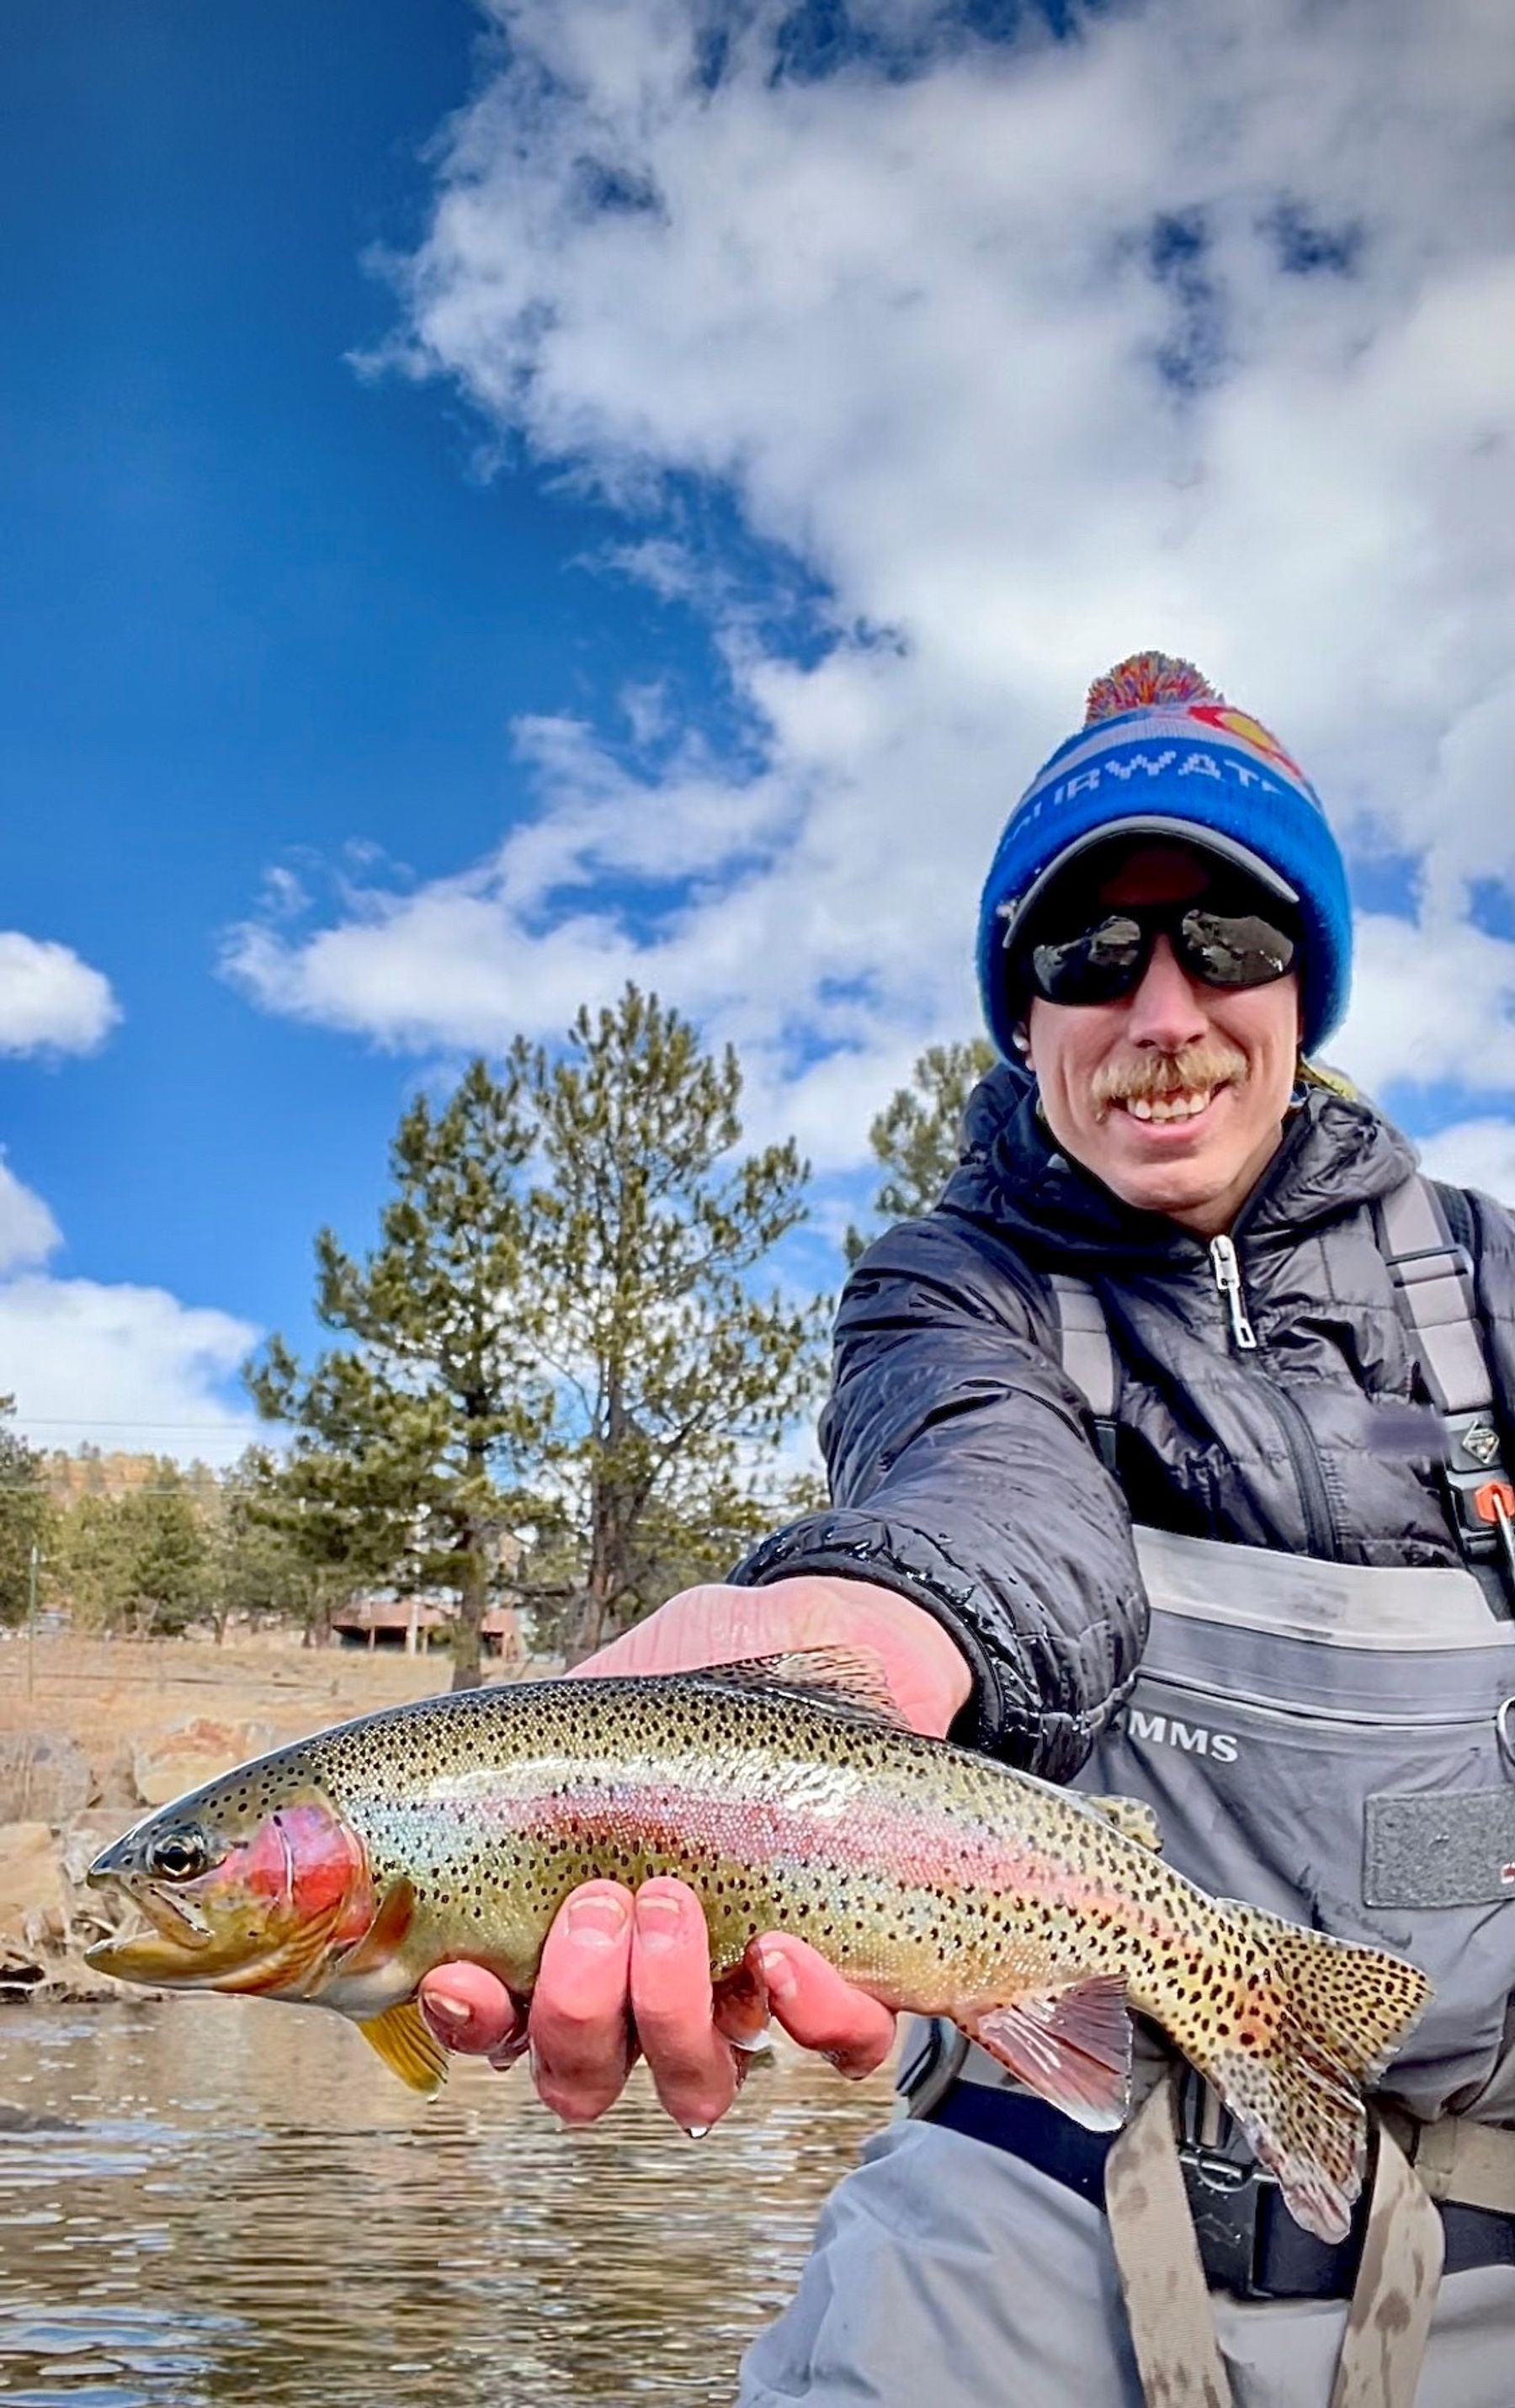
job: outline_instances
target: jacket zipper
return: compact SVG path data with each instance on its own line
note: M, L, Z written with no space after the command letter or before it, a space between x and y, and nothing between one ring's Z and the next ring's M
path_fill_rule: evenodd
M1339 1554L1330 1500L1307 1420L1292 1398L1275 1385L1268 1398L1282 1430L1305 1512L1311 1554L1333 1560ZM1258 1341L1247 1313L1236 1249L1230 1236L1220 1235L1210 1240L1208 1250L1216 1285L1228 1306L1234 1342L1238 1353L1258 1351Z
M1241 1284L1239 1264L1235 1246L1229 1235L1218 1235L1209 1241L1209 1252L1216 1285L1225 1298L1229 1311L1234 1341L1238 1351L1255 1351L1257 1340L1247 1315Z

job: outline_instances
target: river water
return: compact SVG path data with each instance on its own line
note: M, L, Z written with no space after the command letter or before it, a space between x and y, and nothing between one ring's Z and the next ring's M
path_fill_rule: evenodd
M638 2075L613 2114L589 2131L564 2132L536 2101L524 2078L462 2064L436 2100L416 2100L337 2017L264 2002L208 1997L89 2008L0 2008L0 2397L9 2408L571 2408L647 2399L665 2408L722 2408L744 2344L792 2291L822 2199L889 2108L884 2077L856 2087L793 2054L762 2058L732 2116L698 2143L673 2131Z

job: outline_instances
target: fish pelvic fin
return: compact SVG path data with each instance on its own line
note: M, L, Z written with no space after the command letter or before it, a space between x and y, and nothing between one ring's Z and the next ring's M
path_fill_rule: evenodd
M1123 2123L1130 2100L1133 2029L1122 1976L1096 1974L1024 1991L1012 2000L953 2017L961 2028L1026 2086L1089 2129L1112 2130Z
M416 2002L408 2001L389 2008L377 2016L361 2021L356 2028L393 2072L413 2090L429 2096L441 2086L447 2071L447 2054L427 2028Z
M1113 1825L1122 1835L1157 1854L1161 1853L1164 1842L1162 1828L1154 1810L1146 1802L1126 1797L1086 1794L1085 1802Z
M1241 1940L1259 1952L1237 1980L1231 1999L1207 2025L1174 2036L1221 2095L1261 2162L1277 2177L1286 2204L1301 2226L1330 2243L1346 2238L1367 2157L1365 2095L1404 2043L1433 1993L1421 1969L1391 1954L1308 1930L1246 1905L1230 1905Z

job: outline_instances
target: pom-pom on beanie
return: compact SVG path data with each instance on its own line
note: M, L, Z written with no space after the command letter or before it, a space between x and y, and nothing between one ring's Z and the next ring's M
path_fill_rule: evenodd
M982 895L978 936L978 969L985 1017L1000 1052L1008 1057L1022 1008L1009 970L1009 954L1049 884L1082 852L1117 837L1165 837L1198 845L1247 872L1293 909L1299 924L1304 1047L1312 1051L1333 1030L1345 1010L1351 979L1351 923L1344 863L1315 790L1272 735L1250 715L1228 705L1192 664L1150 651L1124 660L1091 686L1084 725L1057 749L1036 775L1007 823Z

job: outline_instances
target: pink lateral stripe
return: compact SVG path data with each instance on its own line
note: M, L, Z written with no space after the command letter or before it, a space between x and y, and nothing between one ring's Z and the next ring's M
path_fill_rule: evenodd
M713 1848L731 1862L791 1867L824 1863L861 1876L887 1874L903 1885L980 1893L1011 1890L1022 1895L1061 1893L1067 1887L1066 1870L940 1807L859 1809L851 1799L829 1810L765 1796L747 1797L670 1785L623 1782L600 1784L499 1802L495 1812L508 1828L543 1839L573 1837L677 1856Z

